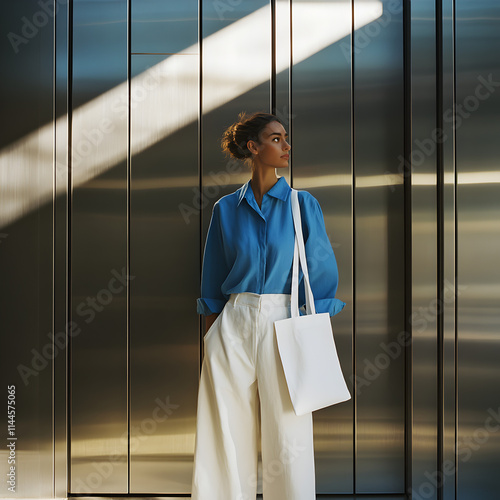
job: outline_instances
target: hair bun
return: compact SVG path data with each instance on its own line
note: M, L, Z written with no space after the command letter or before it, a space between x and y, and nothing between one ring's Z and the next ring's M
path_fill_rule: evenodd
M229 154L235 158L240 159L245 159L251 157L251 153L246 146L246 141L241 144L237 143L237 137L241 134L238 134L238 130L239 122L235 122L235 123L228 127L225 131L223 135L221 143L222 149L226 154Z

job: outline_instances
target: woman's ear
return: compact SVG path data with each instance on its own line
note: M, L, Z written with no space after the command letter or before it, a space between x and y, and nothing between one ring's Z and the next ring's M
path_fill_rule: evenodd
M249 151L253 154L258 154L258 149L256 144L255 141L251 140L247 141L247 147Z

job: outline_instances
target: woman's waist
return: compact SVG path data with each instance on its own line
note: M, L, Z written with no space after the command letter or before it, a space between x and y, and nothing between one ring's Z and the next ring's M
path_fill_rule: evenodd
M274 293L265 293L261 294L249 292L230 293L229 301L234 305L240 304L262 309L263 304L267 307L271 306L280 307L286 307L290 305L290 294Z

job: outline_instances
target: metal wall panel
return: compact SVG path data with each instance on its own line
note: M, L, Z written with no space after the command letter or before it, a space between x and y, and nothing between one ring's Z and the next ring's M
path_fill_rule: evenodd
M199 60L197 55L138 55L132 57L131 110L131 201L130 256L131 274L135 277L131 287L130 314L130 491L137 493L189 493L191 485L199 367L198 320L196 313L196 299L199 294L199 214L192 202L198 191L198 72Z
M127 334L127 162L128 110L127 71L127 1L75 1L73 7L72 157L71 278L72 321L77 325L71 339L71 493L123 493L128 491L128 450L127 373L128 367Z
M224 129L236 120L239 112L269 111L271 102L270 89L271 67L271 13L269 0L258 0L250 2L202 2L202 76L201 81L202 103L201 140L201 190L203 197L201 202L202 232L200 251L200 262L213 205L220 197L237 189L251 177L250 169L240 162L225 158L220 148L220 140ZM262 463L259 455L257 492L262 493ZM200 334L200 343L204 327L202 323Z
M347 304L344 310L335 317L332 322L338 351L346 379L352 379L352 331L353 327L352 272L352 185L351 154L351 78L350 33L352 21L352 13L349 2L331 1L318 4L300 3L314 10L315 30L319 39L323 34L321 30L332 32L332 26L344 33L338 38L300 62L294 58L291 87L292 109L292 170L294 187L307 190L317 198L322 208L328 235L335 252L339 270L339 285L337 296ZM353 493L353 400L314 413L314 428L317 493ZM308 42L309 19L303 15L297 6L299 2L292 2L292 45L294 53L306 50Z
M192 468L189 458L193 455L198 374L198 318L194 313L198 287L199 268L191 264L199 261L199 214L193 206L198 186L198 120L199 94L198 1L184 2L132 1L131 39L132 53L169 53L170 57L155 55L132 57L131 109L131 267L138 278L131 290L131 338L130 342L131 400L130 406L131 438L130 492L185 493L190 491ZM159 272L163 279L156 280ZM173 234L177 242L172 245Z
M411 60L412 77L411 81L412 103L412 149L411 154L412 170L401 161L400 173L405 179L411 175L411 196L412 210L411 227L412 249L412 298L410 323L412 328L412 391L411 395L413 407L412 418L412 489L417 496L423 492L431 499L436 499L439 491L434 487L428 488L428 475L437 471L437 445L438 415L437 398L438 384L437 361L437 320L439 312L437 305L437 180L436 169L438 144L436 132L436 16L434 0L411 3L411 39L412 43Z
M398 335L404 328L404 252L403 185L392 181L398 172L400 157L403 153L403 52L402 1L384 1L382 17L363 28L359 24L366 2L354 2L354 162L355 184L354 205L355 227L354 265L355 271L354 295L355 299L355 362L356 388L355 473L356 493L390 492L403 493L405 464L404 447L405 405L404 358Z
M498 119L500 108L500 72L498 62L500 39L498 28L500 5L495 0L456 0L456 118L457 206L457 309L458 363L458 470L457 499L470 500L478 498L496 498L500 489L499 466L500 429L499 402L496 382L500 376L499 360L500 356L500 267L497 260L500 253L499 183L500 175L498 161L500 154Z
M0 468L2 480L0 497L53 497L53 468L52 373L54 357L64 356L54 345L51 337L53 316L53 236L54 127L53 104L54 39L53 18L34 1L4 5L0 19L2 75L0 90L2 98L2 120L0 142L0 312L1 323L0 374L3 399ZM14 428L8 428L9 416L14 418Z

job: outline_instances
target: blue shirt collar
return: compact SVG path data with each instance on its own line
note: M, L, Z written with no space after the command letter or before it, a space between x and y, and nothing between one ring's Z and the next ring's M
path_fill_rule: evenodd
M274 185L265 194L281 200L286 201L289 195L291 189L286 181L285 177L280 177ZM250 179L239 189L238 202L238 207L245 197L250 204L251 199L255 199L253 192L250 185Z

